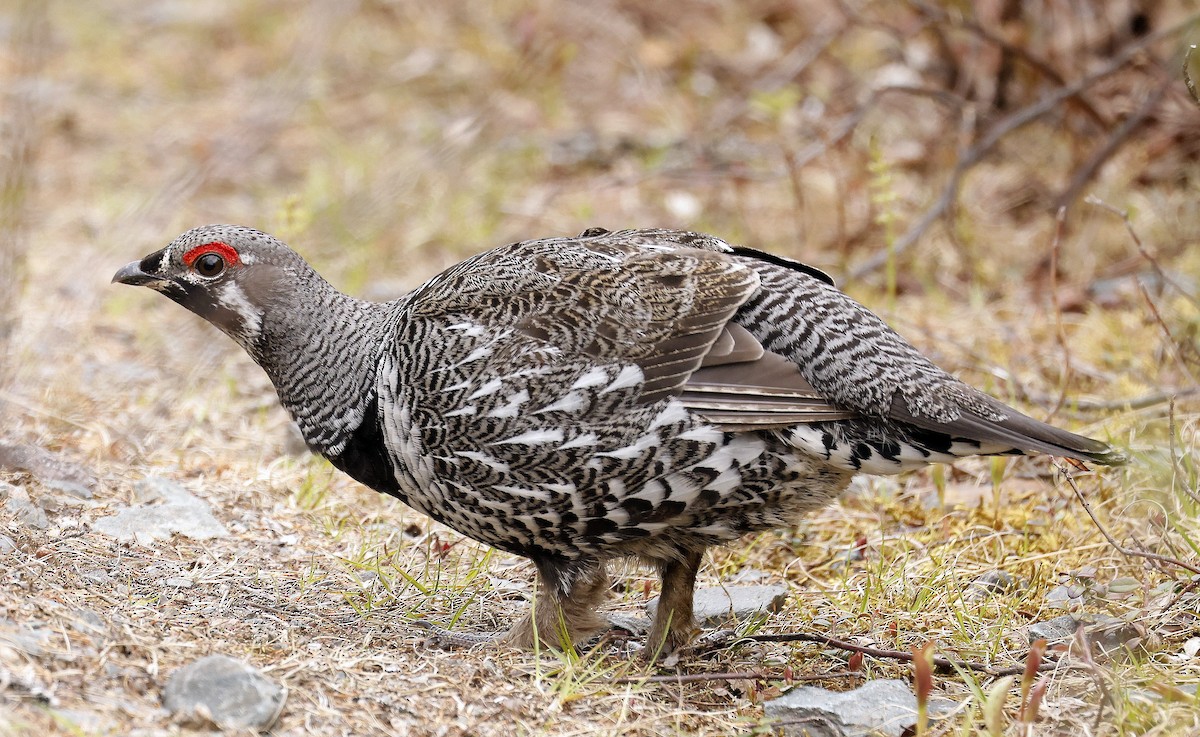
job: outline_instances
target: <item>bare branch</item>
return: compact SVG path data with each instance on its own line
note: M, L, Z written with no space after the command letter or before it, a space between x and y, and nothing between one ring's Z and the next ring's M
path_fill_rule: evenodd
M1198 94L1196 84L1190 72L1190 64L1193 52L1197 49L1197 45L1191 43L1185 52L1183 62L1183 75L1187 88L1193 99L1198 104L1200 104L1200 94Z
M1172 557L1146 551L1127 548L1118 543L1108 530L1098 519L1091 506L1082 493L1070 472L1062 465L1056 462L1055 466L1060 474L1064 477L1089 516L1097 528L1112 547L1126 557L1138 557L1154 561L1170 564L1186 570L1200 576L1200 566Z
M1146 121L1152 112L1156 110L1170 88L1174 84L1173 80L1165 80L1155 89L1135 112L1127 117L1108 138L1103 146L1094 151L1087 161L1075 171L1069 184L1058 198L1056 206L1061 209L1070 206L1078 197L1082 189L1091 181L1098 170Z
M1183 32L1200 20L1200 12L1189 16L1181 22L1164 30L1148 35L1126 46L1104 66L1072 83L1056 89L1045 97L1010 114L997 122L961 157L952 171L942 193L932 206L894 244L890 251L878 253L850 272L850 279L858 279L882 267L889 258L904 252L920 239L928 228L948 211L956 199L960 183L965 173L986 156L1008 134L1036 120L1054 109L1065 100L1121 69L1148 46L1160 40Z
M611 684L644 683L688 683L730 680L768 680L805 682L839 678L862 677L863 673L847 670L810 675L793 675L789 678L785 673L774 674L758 671L681 674L670 674L650 676L628 676L616 678L606 682Z
M909 652L876 648L859 645L825 635L798 632L794 633L751 635L740 639L757 642L789 642L798 641L819 643L842 650L860 653L874 657L912 663L913 654ZM983 663L959 660L935 655L932 663L941 670L969 670L997 677L1020 674L1025 671L1025 665L1000 668ZM1048 670L1061 666L1057 661L1044 661L1038 670Z

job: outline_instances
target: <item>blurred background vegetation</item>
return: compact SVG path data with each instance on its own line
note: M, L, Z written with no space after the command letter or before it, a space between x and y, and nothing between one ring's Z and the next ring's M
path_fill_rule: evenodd
M197 224L228 221L270 231L292 244L339 288L371 298L394 298L467 255L503 242L604 228L673 227L698 230L817 265L947 368L1032 412L1132 448L1137 463L1105 491L1114 511L1148 498L1159 511L1124 521L1143 543L1182 555L1195 540L1196 439L1200 436L1200 208L1200 111L1183 84L1183 50L1200 39L1193 0L726 0L495 0L248 0L3 0L0 20L0 440L30 442L87 459L115 485L122 469L170 465L211 480L234 465L239 482L283 455L284 419L266 383L234 345L192 317L138 291L108 287L113 271ZM294 488L306 470L270 468Z
M1173 390L1195 393L1200 222L1195 205L1200 116L1182 81L1182 50L1195 36L1193 2L1175 1L840 2L833 0L684 1L669 3L512 0L488 3L396 1L281 2L50 2L11 0L5 33L0 219L4 314L0 340L26 315L35 346L9 347L10 366L70 331L48 331L37 296L63 288L81 310L53 309L56 317L93 315L110 296L105 277L115 265L154 249L188 226L224 220L268 230L294 244L340 287L368 297L394 297L461 257L503 242L605 227L667 226L709 231L729 240L797 258L832 272L845 288L920 334L976 324L969 306L1018 326L996 349L1052 323L1061 349L1056 356L1018 350L1005 361L1004 393L1053 407L1068 388L1138 399ZM1122 356L1104 369L1070 361L1061 318L1103 335L1089 351ZM1053 387L1025 387L1015 364L1054 375ZM1114 210L1129 212L1141 249ZM951 369L978 362L949 354Z

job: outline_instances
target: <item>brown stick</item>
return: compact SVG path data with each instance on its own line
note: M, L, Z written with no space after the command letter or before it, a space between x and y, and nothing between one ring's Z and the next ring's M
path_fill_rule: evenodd
M1190 44L1185 52L1182 71L1186 86L1191 96L1196 103L1200 106L1200 94L1198 94L1196 84L1190 72L1190 64L1192 55L1197 49L1197 44Z
M882 267L889 259L911 247L931 225L946 213L956 198L960 182L967 171L982 159L1008 134L1036 120L1054 109L1065 100L1074 96L1096 82L1118 71L1146 47L1160 40L1182 32L1193 26L1200 18L1200 13L1189 15L1183 22L1146 36L1124 47L1108 64L1068 85L1058 88L1045 97L1004 117L995 124L957 162L940 197L893 245L889 252L877 254L850 272L850 279L857 279Z
M1063 370L1061 376L1061 388L1058 399L1046 418L1047 423L1057 414L1066 401L1073 372L1072 357L1063 322L1063 314L1059 294L1058 271L1061 240L1064 231L1067 208L1061 205L1057 210L1055 231L1051 246L1049 273L1051 299L1055 314L1056 340L1062 353L1063 361Z
M1148 262L1161 282L1172 287L1195 306L1200 309L1200 299L1188 292L1165 271L1155 256L1145 246L1134 228L1127 211L1118 208L1093 195L1089 195L1085 200L1086 203L1103 209L1121 218L1140 256Z
M940 22L964 29L1013 56L1020 59L1057 85L1063 85L1067 82L1049 63L1023 47L1012 43L965 17L951 18L949 14L941 8L918 0L909 1L924 14ZM1080 92L1074 99L1087 115L1102 128L1107 128L1108 122Z
M1127 548L1118 543L1110 533L1098 519L1089 503L1083 495L1070 472L1063 466L1055 462L1054 465L1066 480L1087 513L1097 528L1113 548L1126 557L1137 557L1169 564L1182 568L1200 576L1200 566L1195 565L1179 559L1146 551Z
M857 652L879 658L897 660L903 662L913 662L912 652L889 650L858 645L825 635L798 632L777 634L751 635L740 639L758 642L787 642L800 641L817 643L852 652ZM1021 674L1025 671L1025 665L1000 668L983 663L959 660L935 655L932 663L941 670L970 670L998 677ZM1044 661L1039 667L1039 671L1060 667L1058 661Z
M772 674L761 671L731 672L684 674L672 674L649 676L628 676L616 678L606 682L612 684L643 683L687 683L728 680L742 680L815 681L835 678L862 677L862 673L846 670L823 674L803 675L794 675L789 678L784 673Z
M1092 153L1086 162L1075 171L1069 184L1058 198L1056 208L1068 208L1078 197L1081 191L1093 178L1096 172L1143 124L1153 111L1157 109L1174 81L1168 80L1163 82L1152 92L1138 109L1126 118L1108 138L1104 144Z

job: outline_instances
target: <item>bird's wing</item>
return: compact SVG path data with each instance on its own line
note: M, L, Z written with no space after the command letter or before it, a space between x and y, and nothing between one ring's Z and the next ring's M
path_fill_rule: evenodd
M671 233L650 236L639 230L630 235L604 233L601 237L546 240L521 243L484 253L428 284L415 302L416 310L460 315L509 330L555 352L565 363L578 358L601 364L635 364L641 371L641 400L647 404L677 393L720 340L719 352L730 353L734 348L725 328L733 314L758 286L758 274L725 253L670 239Z
M766 351L761 344L747 329L730 321L701 364L683 386L680 398L683 404L714 424L731 431L746 430L781 429L795 424L853 418L856 413L837 407L803 378L797 365L776 353Z
M985 446L1042 452L1105 463L1120 463L1121 455L1111 452L1105 444L1037 421L966 385L935 365L869 310L801 266L739 248L735 253L760 274L761 291L740 309L736 322L753 328L767 352L779 354L788 366L795 366L814 393L836 407L885 422L897 422Z
M733 257L733 249L717 239L674 231L628 231L612 233L596 230L577 238L518 243L480 256L421 296L420 303L430 310L488 317L494 324L510 326L533 341L553 347L565 359L580 356L599 363L634 363L642 370L640 400L648 404L672 395L705 420L728 430L778 429L799 423L849 418L856 414L834 405L803 378L797 366L779 354L770 352L745 328L733 321L734 314L759 287L759 275L748 264ZM806 273L826 282L829 278L812 269Z

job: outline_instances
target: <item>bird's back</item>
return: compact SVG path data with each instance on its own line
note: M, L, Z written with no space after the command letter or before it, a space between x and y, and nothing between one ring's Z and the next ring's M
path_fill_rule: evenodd
M417 508L490 544L533 557L641 553L691 537L698 544L713 544L755 529L777 526L838 494L854 471L890 472L971 453L1051 449L1058 454L1091 458L1105 446L1038 423L969 388L939 369L816 270L700 235L675 231L592 231L576 238L524 242L494 249L454 267L415 291L398 312L396 336L377 373L383 434L401 480L397 494Z

